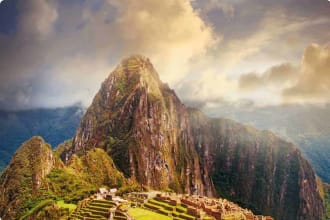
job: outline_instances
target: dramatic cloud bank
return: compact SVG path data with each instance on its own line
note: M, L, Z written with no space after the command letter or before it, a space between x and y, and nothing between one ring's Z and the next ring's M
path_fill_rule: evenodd
M114 66L124 57L136 53L143 54L151 58L164 80L170 83L175 83L186 75L193 60L202 58L208 49L217 45L221 37L214 35L212 28L201 19L188 0L171 0L160 3L152 0L136 1L132 0L88 1L75 5L58 1L28 0L30 1L19 1L17 7L19 15L17 29L14 35L0 34L0 44L1 48L0 59L1 76L0 99L1 104L10 108L28 108L36 106L50 106L64 105L81 101L89 103L101 82L109 73Z
M320 0L269 1L221 0L169 0L165 1L143 0L79 0L75 1L53 0L6 0L0 4L0 106L4 109L21 109L41 107L55 107L71 105L80 102L88 106L102 82L121 59L132 54L143 54L151 59L163 80L176 90L181 99L190 104L213 108L229 103L248 105L262 105L303 102L313 103L328 102L329 87L329 52L330 32L327 28L330 24L328 1Z

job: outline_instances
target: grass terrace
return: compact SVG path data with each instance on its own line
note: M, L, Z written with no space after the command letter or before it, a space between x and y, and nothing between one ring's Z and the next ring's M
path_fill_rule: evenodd
M130 208L128 211L129 215L135 218L135 220L169 220L173 219L171 217L156 213L156 212L151 211L141 208Z
M92 220L101 219L105 220L109 217L110 213L110 209L115 208L116 208L116 204L114 202L105 200L94 200L89 202L86 206L78 210L76 210L71 214L70 219L81 219ZM115 215L115 219L127 219L125 215L120 213L116 211Z
M144 208L154 212L158 213L167 217L170 217L170 219L181 220L194 220L198 218L187 213L187 208L181 205L174 206L164 201L159 200L158 201L156 197L155 199L149 199L147 203L144 204ZM208 216L204 215L206 216L202 216L202 219L213 219Z
M56 202L57 206L64 208L68 208L70 212L74 211L77 207L77 205L69 203L65 203L64 200L61 200Z

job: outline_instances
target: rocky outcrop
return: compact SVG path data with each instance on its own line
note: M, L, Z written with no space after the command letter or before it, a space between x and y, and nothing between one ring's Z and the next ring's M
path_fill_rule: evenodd
M35 136L22 144L13 157L9 165L1 176L0 183L1 183L0 206L0 215L5 219L16 219L18 209L23 201L29 199L32 195L36 194L41 185L43 180L46 176L53 168L55 165L55 160L50 145L46 143L41 137Z
M278 138L270 132L257 130L225 119L210 119L197 110L186 108L171 89L160 81L157 73L148 59L141 56L133 56L123 60L103 83L92 104L88 109L74 137L72 147L67 148L60 157L68 164L74 154L81 153L93 148L102 148L111 156L115 164L126 176L136 180L147 188L162 189L170 188L178 192L197 193L201 195L214 196L220 195L233 200L256 211L274 216L278 219L321 219L323 212L322 201L317 192L314 172L296 147Z

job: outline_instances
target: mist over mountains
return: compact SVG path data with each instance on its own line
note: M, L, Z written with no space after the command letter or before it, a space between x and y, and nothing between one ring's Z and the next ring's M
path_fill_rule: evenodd
M293 143L300 148L305 157L308 159L319 176L326 182L330 182L330 125L328 122L330 118L330 104L324 105L296 105L270 106L261 108L257 108L246 105L245 107L241 105L232 105L226 104L216 108L202 108L205 113L214 117L219 117L219 116L232 119L242 123L249 124L259 129L272 131L281 137Z

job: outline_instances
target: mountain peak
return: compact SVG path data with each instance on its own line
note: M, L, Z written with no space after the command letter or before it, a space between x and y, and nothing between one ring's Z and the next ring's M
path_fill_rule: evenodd
M24 154L26 157L27 152L31 152L35 154L41 151L44 151L45 149L50 150L51 148L44 140L41 136L33 136L28 140L24 142L16 152L16 156L18 154Z
M116 77L120 76L121 77L127 77L131 78L132 77L136 77L137 74L145 79L151 77L160 82L159 77L150 60L146 57L142 55L132 55L128 57L123 59L111 75L113 75Z
M127 57L122 60L122 63L131 62L137 62L141 64L146 63L150 63L150 62L149 58L143 55L139 54L133 54Z
M138 90L143 90L155 97L161 97L161 89L164 85L161 81L157 72L148 58L144 56L140 55L131 55L120 62L109 76L103 83L99 93L95 97L97 101L100 96L104 97L103 98L103 102L112 105L115 100L125 99L129 96L134 94Z
M39 136L34 136L21 145L14 155L7 169L5 170L0 179L1 184L0 207L0 215L5 219L14 219L12 217L17 215L16 210L21 204L30 199L31 195L36 195L36 194L41 186L43 180L47 175L55 166L55 159L52 152L51 146L45 142L43 138ZM13 198L18 198L15 203L13 202ZM6 206L2 206L2 204L7 204Z

